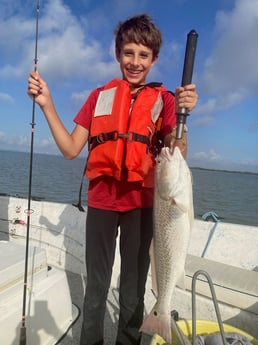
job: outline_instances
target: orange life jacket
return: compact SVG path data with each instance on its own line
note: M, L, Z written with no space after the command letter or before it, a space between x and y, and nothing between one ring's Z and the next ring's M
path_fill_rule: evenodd
M126 179L130 182L140 181L145 187L153 187L154 183L154 177L155 159L150 149L152 138L155 132L155 125L156 124L163 106L161 91L167 90L158 83L148 84L141 88L136 97L132 98L129 83L123 80L118 79L114 79L106 85L99 95L93 116L90 130L89 147L89 154L87 164L86 174L89 179L93 179L99 176L104 175L112 176L116 179L121 180L122 171L127 174Z

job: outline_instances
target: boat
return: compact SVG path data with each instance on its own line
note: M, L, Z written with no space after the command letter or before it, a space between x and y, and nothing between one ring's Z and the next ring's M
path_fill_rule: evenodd
M85 261L85 224L87 209L83 212L73 205L31 199L30 219L29 256L26 318L27 336L27 345L79 344L82 304L86 280ZM222 322L229 327L246 332L253 343L257 345L258 330L258 227L222 222L214 212L209 211L200 219L195 218L186 262L184 284L177 285L172 299L171 310L177 311L180 320L191 320L193 315L193 297L195 301L195 314L199 322L217 322L217 316L209 284L204 272L210 277L214 288ZM0 344L11 345L19 344L22 313L24 262L26 243L28 204L26 199L15 196L1 195L0 201ZM119 253L117 251L107 305L107 311L105 321L105 332L106 344L113 344L118 316ZM150 311L155 301L155 297L152 291L151 268L147 280L145 301L146 313ZM193 295L193 279L195 284L195 290Z

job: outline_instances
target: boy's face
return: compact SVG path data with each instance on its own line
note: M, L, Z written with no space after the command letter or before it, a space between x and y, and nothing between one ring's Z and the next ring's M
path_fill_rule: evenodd
M139 84L141 85L146 83L146 78L151 68L157 61L157 57L153 57L153 53L151 49L141 44L131 43L126 43L123 47L120 53L116 55L117 59L120 64L120 69L122 73L123 79L128 81L131 85Z

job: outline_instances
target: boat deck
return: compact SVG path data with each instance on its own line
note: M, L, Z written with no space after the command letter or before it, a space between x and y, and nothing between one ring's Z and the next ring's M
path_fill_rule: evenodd
M46 250L47 261L49 265L65 271L70 294L72 302L82 311L83 300L85 285L85 221L86 213L79 212L76 208L70 205L33 201L32 206L33 214L31 218L30 235L30 246L39 247ZM200 258L206 247L205 259L229 266L238 272L243 272L247 271L248 276L258 275L257 256L258 234L257 227L246 226L219 222L219 224L199 220L195 220L190 243L189 254L199 258L198 265L194 267L193 272L200 267L200 261L208 263ZM26 231L26 218L27 200L10 197L0 197L0 239L12 241L18 244L24 244ZM226 303L221 303L221 312L223 316L223 322L242 329L258 338L258 324L257 303L250 303L247 308L242 309L230 306ZM116 257L107 305L107 311L105 321L105 345L111 345L115 343L116 327L118 316L118 292L117 285L120 264L118 252ZM179 310L179 317L191 318L191 293L187 290L176 288L171 309ZM79 341L82 318L81 314L67 334L59 343L65 345L78 345ZM209 320L215 320L212 302L208 302L207 296L198 296L197 303L201 307L197 314L198 318ZM148 313L156 300L151 291L151 275L150 273L147 282L145 303ZM221 272L220 268L216 274L217 284L221 288ZM256 280L248 288L248 294L255 285L257 293L258 289ZM237 280L237 273L234 278L234 287ZM215 276L214 271L211 278Z
M67 277L70 288L72 300L74 304L79 310L80 314L79 317L72 326L68 332L61 340L58 344L65 345L77 345L79 344L82 319L83 302L84 290L85 282L81 275L71 272L67 272ZM118 306L118 289L113 287L109 292L107 304L107 309L105 319L105 326L104 330L105 338L105 345L111 345L115 344L115 337L117 328L118 314L119 311Z

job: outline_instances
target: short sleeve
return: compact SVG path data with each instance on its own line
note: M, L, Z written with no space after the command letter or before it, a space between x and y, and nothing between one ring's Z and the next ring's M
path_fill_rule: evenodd
M163 103L164 101L164 103L161 115L163 119L161 127L161 132L163 137L172 132L172 130L176 125L176 121L175 104L175 100L174 96L171 92L167 91L166 91L162 93Z
M77 124L89 130L90 128L92 118L95 108L98 97L100 92L103 88L103 87L96 89L92 91L84 104L76 116L75 115L74 122Z

